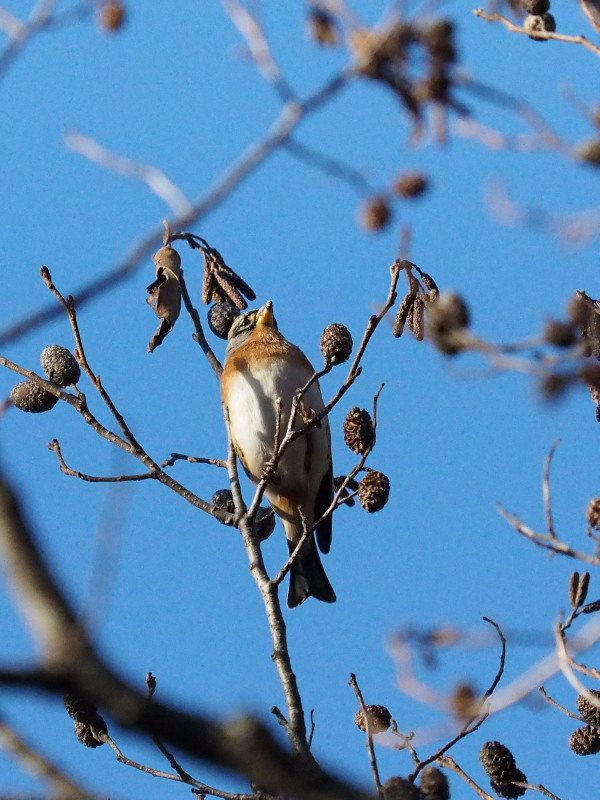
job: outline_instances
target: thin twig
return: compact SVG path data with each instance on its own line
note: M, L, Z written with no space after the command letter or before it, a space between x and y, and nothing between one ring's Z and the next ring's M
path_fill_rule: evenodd
M222 373L222 366L219 360L210 346L204 334L198 311L194 306L192 302L184 279L183 270L180 271L180 283L183 301L194 326L194 333L193 338L198 343L206 357L218 380Z
M211 465L227 469L227 461L222 459L215 459L192 456L184 454L177 453L171 453L171 457L161 462L161 467L173 466L176 461L183 460L187 461L189 463L195 463Z
M152 472L138 474L110 476L106 477L96 476L89 475L69 468L65 462L58 440L54 439L48 444L48 449L54 452L57 457L61 471L65 474L70 476L75 477L87 482L112 483L118 482L139 481L150 479L155 479L156 475Z
M4 719L0 718L0 749L5 751L28 771L48 784L51 789L51 794L69 800L94 800L94 796L86 790L40 752L39 747L29 745Z
M581 716L569 710L560 704L549 695L547 693L544 686L539 687L539 691L544 698L548 703L556 708L570 718L574 719L581 722L585 724L591 724Z
M381 782L375 753L373 745L373 737L371 731L371 724L362 693L358 685L355 674L351 672L349 680L349 684L353 690L356 696L360 706L365 727L366 745L373 779L379 798L383 798L383 790Z
M471 779L459 766L451 756L444 756L438 760L440 766L453 771L465 780L465 782L484 800L496 800L496 798L490 795Z
M512 784L518 787L525 789L536 791L544 795L552 800L562 800L558 796L554 794L547 789L541 784L534 785L526 782L516 781L512 781Z
M497 504L497 509L514 530L529 540L538 547L545 549L552 553L566 556L596 566L600 566L600 558L595 556L591 556L573 548L558 538L552 536L547 533L537 533L530 528L515 515L506 511L502 505Z
M600 56L600 48L592 43L583 35L567 35L549 31L535 31L535 38L542 40L553 40L580 45L586 48L598 56ZM532 32L518 25L502 15L497 13L489 14L480 9L474 9L474 15L490 22L500 22L512 33L524 34L530 36Z

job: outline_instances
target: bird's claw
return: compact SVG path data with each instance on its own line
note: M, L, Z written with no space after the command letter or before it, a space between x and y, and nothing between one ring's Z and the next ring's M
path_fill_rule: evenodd
M261 472L261 479L267 483L276 484L280 482L280 477L272 460L269 460L262 465Z

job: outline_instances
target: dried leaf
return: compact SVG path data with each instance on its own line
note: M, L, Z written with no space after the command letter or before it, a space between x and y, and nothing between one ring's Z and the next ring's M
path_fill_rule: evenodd
M171 324L167 319L162 319L156 331L149 341L147 348L147 352L153 352L153 350L161 344L172 328Z

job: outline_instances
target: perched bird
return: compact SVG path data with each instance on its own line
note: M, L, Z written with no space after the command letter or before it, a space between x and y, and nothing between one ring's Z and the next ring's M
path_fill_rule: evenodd
M300 349L286 340L279 331L273 312L273 303L269 300L262 308L241 314L231 325L221 383L222 404L228 411L232 440L239 458L248 476L255 484L259 483L273 459L277 419L279 413L281 437L285 436L294 397L314 373L314 369ZM302 515L309 529L317 522L332 501L333 488L330 433L328 419L324 417L289 446L277 464L264 493L284 527L290 554L303 534ZM313 533L308 537L290 571L288 607L296 607L310 596L325 602L334 602L336 597L321 563ZM319 386L315 381L304 395L293 427L298 430L312 414L320 412L324 406ZM316 538L321 552L328 553L331 542L332 521L330 516L316 527ZM278 413L278 399L282 407Z

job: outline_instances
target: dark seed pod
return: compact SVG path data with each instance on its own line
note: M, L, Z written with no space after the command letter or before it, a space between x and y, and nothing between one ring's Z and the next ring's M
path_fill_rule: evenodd
M504 745L497 741L487 741L482 747L480 753L480 759L483 767L488 776L492 778L498 778L515 770L516 765L514 757L510 750Z
M384 732L388 730L391 724L392 719L391 714L386 706L378 705L369 705L365 707L369 728L369 733L374 734ZM367 732L367 728L365 720L365 714L361 708L355 715L354 722L361 731Z
M542 42L547 41L547 37L538 35L541 33L550 33L556 31L556 21L552 14L548 13L541 15L528 15L524 21L523 26L528 32L530 39Z
M126 16L124 5L116 0L108 0L101 5L99 23L102 29L108 33L112 33L120 29L124 24Z
M600 139L596 138L586 141L585 141L576 146L575 151L576 156L581 160L597 166L600 165Z
M438 768L431 765L422 770L420 782L420 789L424 800L449 800L450 796L449 785L448 780L444 772Z
M484 769L489 777L492 789L503 798L517 798L524 794L526 790L521 787L514 786L513 781L526 782L526 776L517 768L514 757L509 749L498 741L488 741L482 747L480 753L480 759Z
M382 229L389 223L391 216L391 210L388 202L386 198L382 196L375 196L366 203L361 210L360 219L362 227L368 231L377 231Z
M213 334L222 339L227 339L231 326L240 313L239 309L235 305L229 301L222 301L214 304L209 310L207 315L209 327Z
M526 13L532 15L540 16L548 12L550 8L550 0L519 0L519 4Z
M596 690L589 690L589 694L596 698L597 698L597 705L593 703L586 697L582 695L579 695L576 702L576 706L580 714L585 720L587 722L600 727L600 691Z
M464 683L460 683L454 690L450 698L450 702L453 713L458 717L462 719L469 719L476 715L480 708L480 704L478 694L470 684Z
M520 797L525 794L526 788L520 786L516 786L514 782L523 783L528 783L525 775L520 769L516 768L510 779L505 780L497 779L491 779L490 783L492 790L501 797L511 799Z
M406 778L395 776L388 779L382 786L384 800L422 800L422 796L421 792L417 786Z
M85 699L73 693L68 693L64 695L63 701L65 708L70 717L74 719L74 728L76 736L81 743L88 747L97 747L105 743L98 739L95 734L107 734L108 730L105 720L97 712L97 707Z
M466 344L465 331L470 323L470 316L467 306L460 296L452 292L442 292L436 300L427 305L427 328L428 334L436 347L443 353L447 355L455 355L465 348Z
M600 609L600 599L599 601L595 601L586 605L581 608L582 613L586 614L597 613Z
M421 31L420 36L422 43L427 50L430 56L434 61L446 64L451 63L456 59L456 52L453 40L453 28L452 23L444 19L438 19L429 24Z
M76 384L79 379L81 374L79 364L73 355L68 349L58 345L51 345L44 348L40 357L41 365L48 379L59 386L64 387Z
M400 304L397 311L392 331L392 335L396 338L399 338L403 333L407 318L411 310L417 295L415 292L409 292L403 299Z
M235 513L235 506L232 493L230 489L221 489L214 493L211 499L211 505L218 509L231 513Z
M257 512L255 526L256 532L261 542L262 542L269 538L274 531L276 522L273 509L261 506Z
M39 386L31 380L27 380L17 384L10 392L10 399L14 406L25 412L34 413L40 413L51 410L58 401L58 397Z
M429 181L426 175L418 172L407 172L400 175L395 181L393 187L394 191L397 195L406 199L418 197L426 191L429 185Z
M349 330L342 324L338 323L334 323L327 326L321 335L320 346L321 353L326 362L333 364L339 364L348 360L352 352L353 344L353 340Z
M308 18L308 32L311 38L320 45L331 46L338 44L339 39L335 19L327 12L318 9L314 9L310 11Z
M592 499L589 503L586 510L586 518L590 526L595 529L600 530L600 497Z
M557 320L550 320L546 326L543 335L544 340L548 343L556 347L563 348L569 347L573 345L577 342L577 334L575 329L573 323L562 322Z
M369 513L374 513L379 511L388 503L390 488L390 483L388 478L385 474L375 471L368 471L366 475L361 480L358 487L358 499L364 509Z
M585 726L574 731L569 740L569 746L572 751L579 755L592 755L600 752L600 731L593 727L589 726Z
M364 409L358 407L354 407L348 412L343 426L344 438L345 442L350 449L357 454L364 455L373 445L375 441L375 429L370 414Z
M74 725L74 732L79 742L89 748L96 748L101 746L105 743L99 740L95 737L91 727L88 723L79 720L75 720Z

